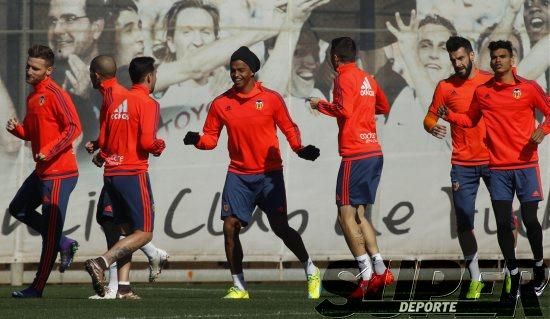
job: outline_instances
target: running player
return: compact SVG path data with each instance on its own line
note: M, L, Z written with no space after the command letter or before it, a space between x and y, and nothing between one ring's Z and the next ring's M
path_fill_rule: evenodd
M18 138L31 142L33 157L36 162L36 167L20 188L9 206L9 211L11 215L41 234L43 243L39 266L34 280L31 286L21 291L13 292L12 296L16 298L41 298L47 280L54 264L58 252L62 246L62 233L69 197L77 182L78 176L78 169L72 143L81 133L80 122L74 105L69 95L54 82L51 77L55 58L52 50L48 46L34 45L29 49L26 67L26 82L34 87L34 91L27 97L27 112L23 123L19 123L14 117L7 122L7 130ZM71 259L78 245L71 243L70 253ZM42 215L34 210L42 204Z
M309 100L311 107L328 116L336 117L339 130L338 138L339 144L339 152L342 157L336 188L336 204L338 208L338 220L349 248L359 266L361 278L358 288L349 296L354 299L364 298L365 293L373 293L394 281L393 274L386 267L379 251L374 230L365 216L367 206L374 203L383 165L383 157L376 131L375 114L388 114L390 108L384 93L371 75L358 68L355 62L357 50L355 42L350 37L342 37L331 40L330 60L337 73L334 83L333 103L313 97ZM370 262L371 257L373 266Z
M111 103L105 112L98 143L100 150L93 160L98 167L105 165L104 186L112 203L115 218L127 235L100 257L86 261L86 269L91 276L94 289L100 297L105 297L106 287L103 271L117 261L119 281L118 286L117 299L141 299L131 289L129 283L129 272L132 253L149 242L153 238L154 208L148 173L148 155L160 156L165 147L164 141L156 138L156 132L159 119L159 104L148 95L155 89L156 73L153 57L138 57L131 61L129 69L131 79L134 84L126 99L118 103Z

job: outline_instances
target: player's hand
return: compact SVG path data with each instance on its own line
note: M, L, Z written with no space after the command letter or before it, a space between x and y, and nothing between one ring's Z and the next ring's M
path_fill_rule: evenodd
M320 154L320 150L316 147L312 145L307 145L296 152L299 157L306 160L314 161L318 158Z
M153 156L157 157L161 155L166 146L164 140L160 139L156 139L154 143L154 150L152 153Z
M316 97L309 97L311 98L306 98L306 101L309 101L310 107L315 110L319 109L318 108L318 105L321 99Z
M98 143L97 141L90 141L86 143L85 146L86 151L90 154L92 154L99 148Z
M100 153L98 153L92 157L92 163L96 165L97 167L101 168L103 165L105 161L104 160L100 155Z
M440 106L438 109L437 113L438 117L442 118L442 119L446 120L449 114L449 111L447 107L445 106Z
M18 118L12 118L7 121L6 128L9 131L11 131L15 129L17 125L21 125L20 124L17 119Z
M323 5L329 2L331 0L295 0L286 5L289 17L289 21L294 24L301 26L309 17L312 11L318 7ZM293 7L288 8L289 5Z
M189 131L184 138L183 141L185 145L195 145L200 139L200 134L197 132L193 132Z
M533 133L530 139L531 144L532 143L539 144L544 140L545 137L545 134L542 128L543 127L538 127Z
M43 161L47 158L46 157L43 153L39 153L35 155L35 158L37 162Z
M446 128L444 125L436 124L432 129L430 132L430 134L437 138L442 139L446 136Z
M82 98L88 98L90 90L91 84L89 68L79 57L74 54L70 54L68 58L69 67L70 69L65 71L66 79L63 85L64 89L68 89L71 94L78 96Z

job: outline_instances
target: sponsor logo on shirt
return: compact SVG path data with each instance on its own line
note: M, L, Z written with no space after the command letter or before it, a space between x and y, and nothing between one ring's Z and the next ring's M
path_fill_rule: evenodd
M369 143L377 143L377 134L373 132L369 132L367 133L360 133L359 136L361 140L368 144Z
M369 82L367 77L365 77L362 84L360 94L362 96L374 96L375 94Z
M129 120L127 100L124 100L111 115L111 119L116 120L121 120L119 119L125 120Z
M124 156L123 155L113 154L105 159L106 166L107 165L112 166L117 166L121 165L124 160Z
M512 94L515 99L519 99L521 97L521 93L522 94L520 89L519 88L515 88L512 93Z
M264 105L263 106L263 101L261 100L256 100L255 106L256 104L256 110L260 110L262 109Z

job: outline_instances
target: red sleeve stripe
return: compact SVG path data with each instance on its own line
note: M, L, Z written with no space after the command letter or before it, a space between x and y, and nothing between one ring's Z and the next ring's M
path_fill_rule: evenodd
M53 92L56 98L60 104L62 108L62 110L65 115L69 120L69 121L74 122L68 107L64 98L61 93L60 89L55 86L50 84L47 88L52 92ZM71 139L75 131L75 126L70 126L68 134L56 145L51 149L50 154L56 155L59 151L64 149L72 143ZM49 158L53 157L48 155L48 159Z
M275 95L279 100L288 118L292 124L293 127L296 133L298 141L299 144L302 145L301 135L300 131L298 127L294 122L291 117L285 102L283 98L278 92L265 88L264 88L266 91L271 93Z

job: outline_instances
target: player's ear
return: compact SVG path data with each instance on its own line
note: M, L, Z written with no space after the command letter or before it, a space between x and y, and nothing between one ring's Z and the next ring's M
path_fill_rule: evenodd
M46 71L46 75L48 76L52 76L51 75L53 72L53 66L48 66L50 67L47 67Z
M475 54L473 50L469 53L470 60L473 62L475 59Z

